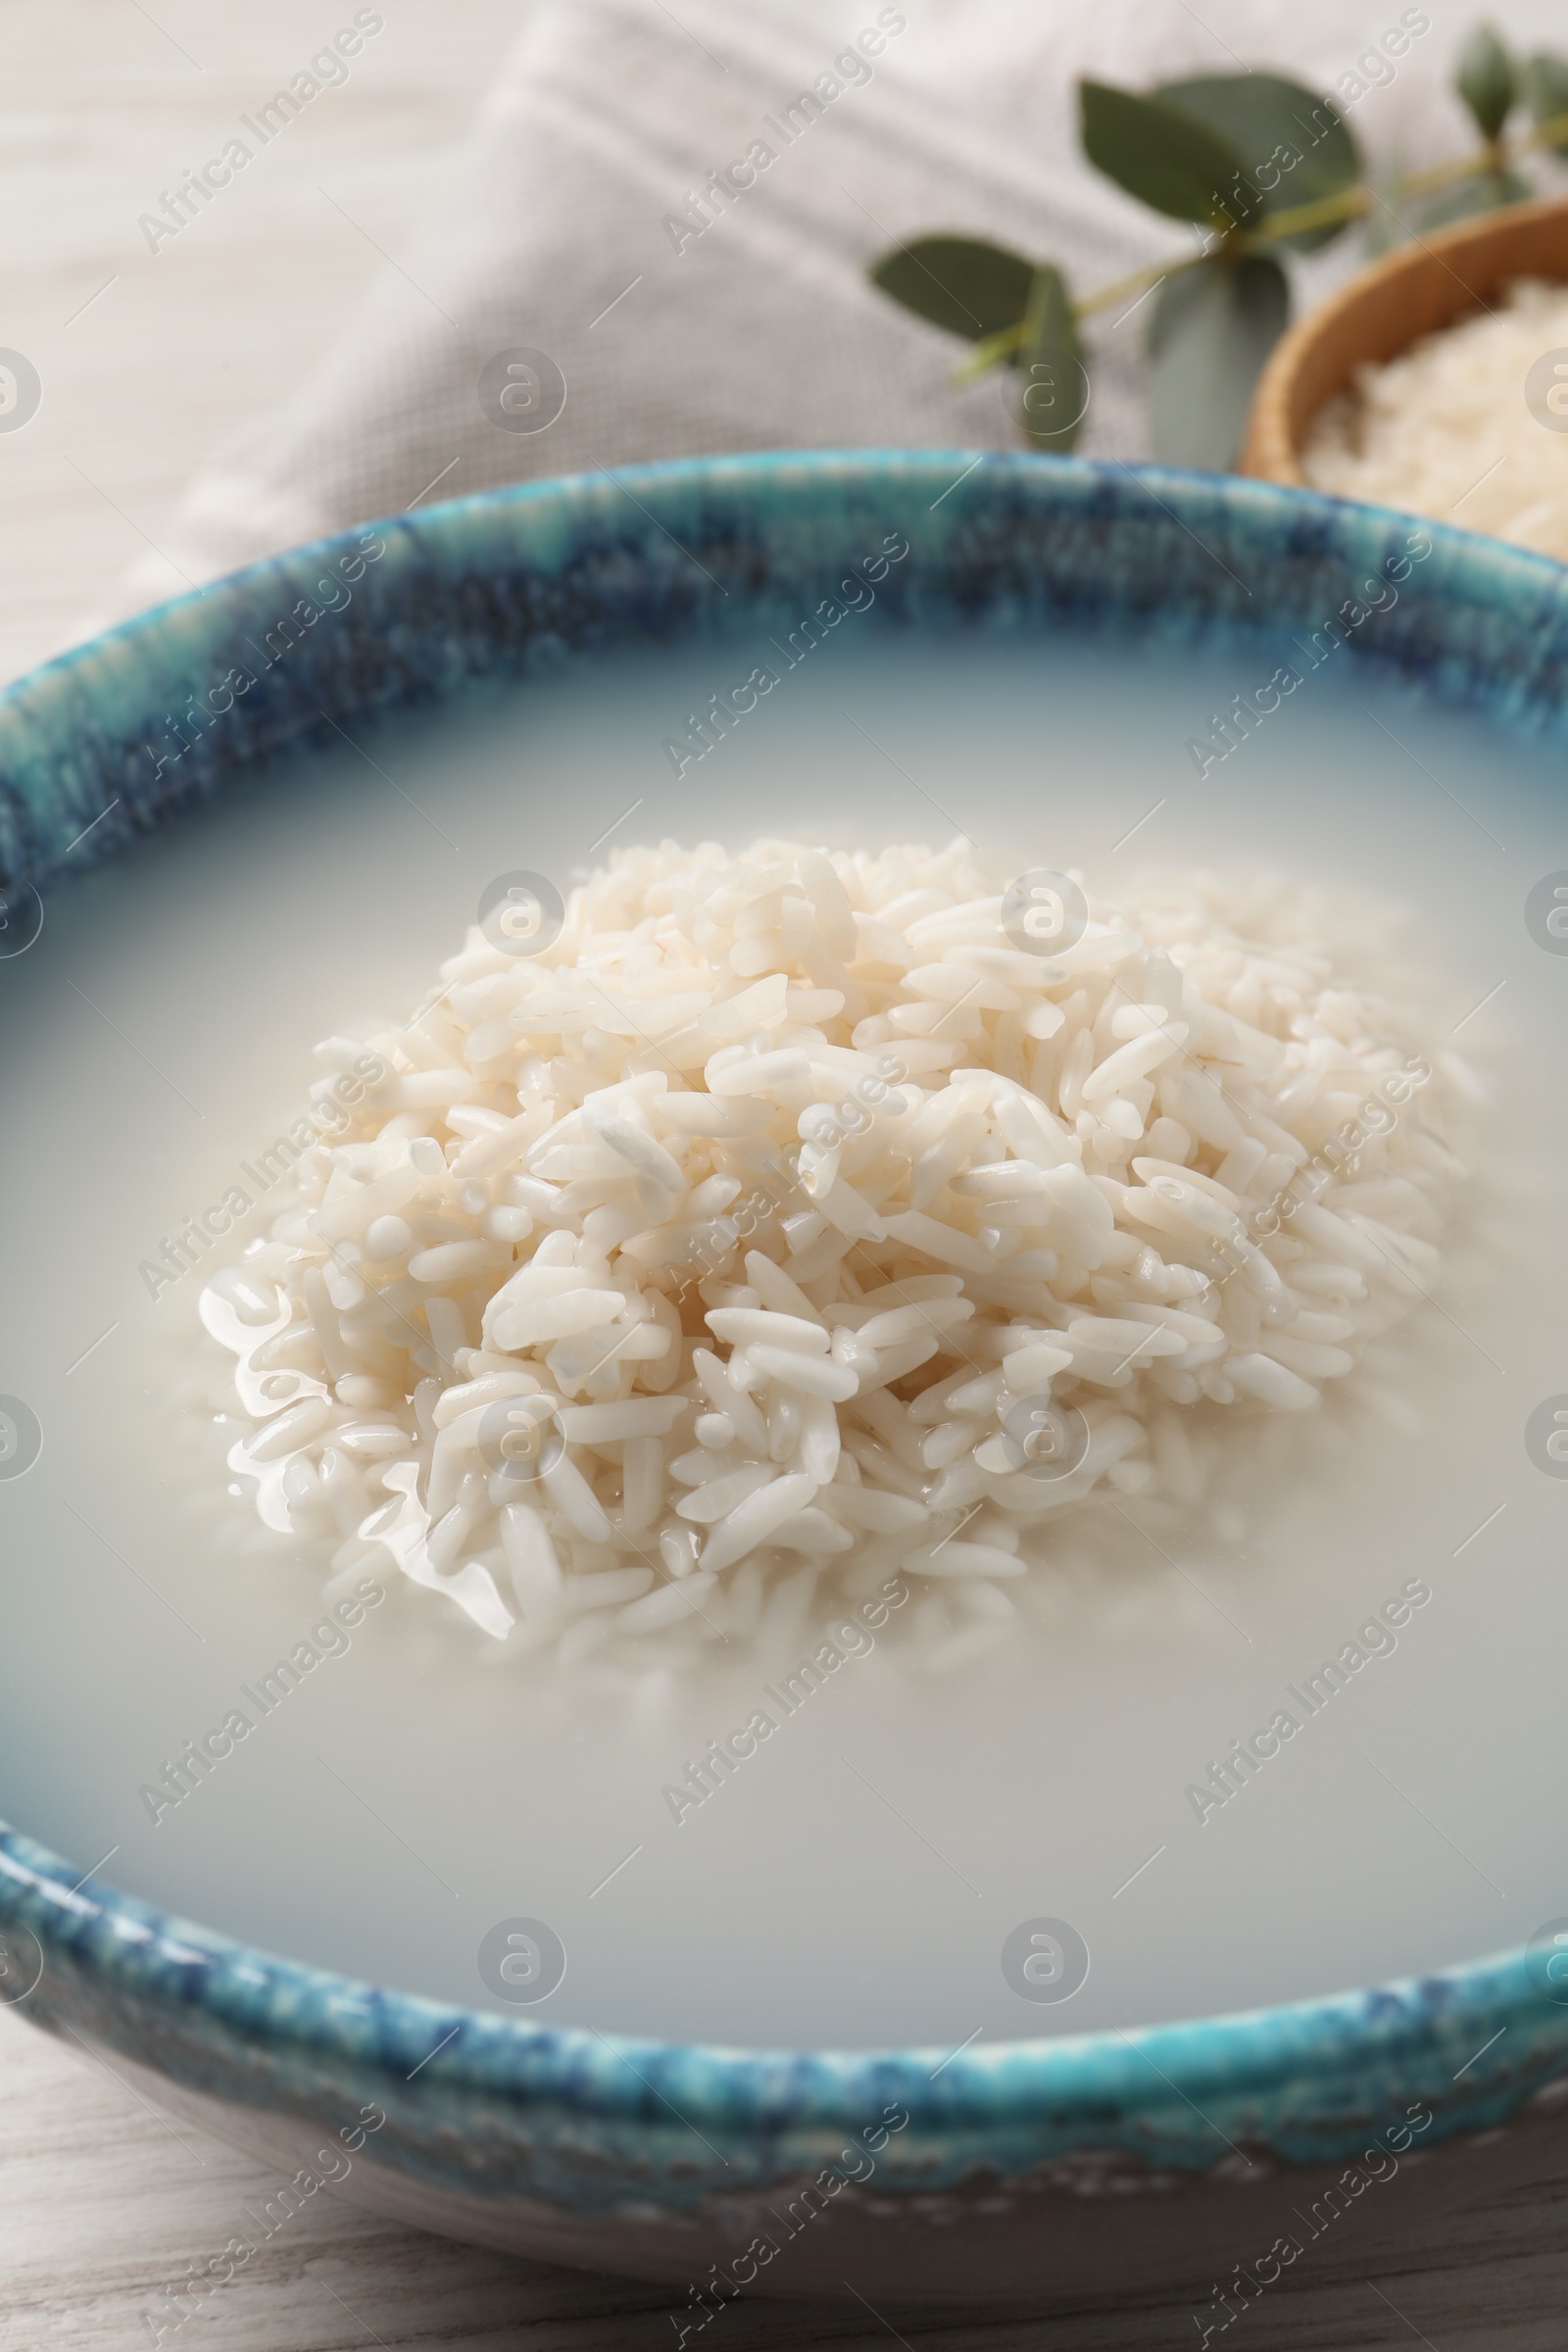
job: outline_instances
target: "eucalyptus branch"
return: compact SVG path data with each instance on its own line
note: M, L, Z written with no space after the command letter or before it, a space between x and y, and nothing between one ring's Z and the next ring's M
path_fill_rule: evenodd
M1452 83L1482 141L1465 154L1424 169L1374 178L1343 109L1299 82L1263 69L1172 81L1142 92L1086 77L1078 83L1079 129L1085 159L1132 198L1189 233L1187 249L1075 298L1057 262L958 232L934 232L897 244L868 270L882 293L967 347L956 383L1008 368L1017 429L1026 444L1049 456L1073 448L1089 402L1089 377L1080 328L1099 313L1153 297L1146 314L1149 422L1154 454L1169 463L1225 471L1241 447L1256 380L1291 315L1290 253L1319 250L1359 220L1368 225L1368 249L1525 200L1535 177L1518 167L1544 149L1568 157L1568 56L1544 52L1520 59L1484 24L1460 44ZM1391 29L1380 44L1389 56L1402 55L1410 40ZM1341 77L1350 106L1366 87ZM1419 17L1409 38L1431 28L1431 16Z
M1512 137L1489 141L1467 155L1399 177L1395 186L1396 199L1402 201L1435 193L1485 173L1496 173L1534 151L1551 148L1568 138L1568 114L1563 112ZM1309 203L1268 215L1262 226L1226 239L1240 252L1268 252L1288 237L1365 216L1379 200L1370 183L1362 181ZM1114 281L1073 303L1073 317L1080 322L1128 296L1136 296L1212 257L1213 247L1204 252L1152 265ZM952 379L956 385L969 382L1012 359L1023 345L1024 321L979 340Z

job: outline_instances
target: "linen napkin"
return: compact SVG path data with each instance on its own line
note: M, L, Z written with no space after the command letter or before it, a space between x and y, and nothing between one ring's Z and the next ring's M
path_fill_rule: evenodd
M1106 0L1091 11L1062 0L538 0L444 198L282 407L245 423L192 482L160 543L194 581L353 522L514 480L688 454L798 446L1017 447L1012 371L958 383L962 346L895 306L866 281L866 264L896 242L939 228L985 236L1061 263L1080 295L1187 247L1194 232L1132 202L1081 160L1072 86L1083 73L1129 83L1265 63L1332 91L1383 25L1368 7L1322 0L1309 13L1252 0L1194 12L1183 0ZM1442 86L1461 24L1437 24L1349 112L1372 157L1457 152L1466 127ZM1142 336L1149 313L1129 299L1099 314L1088 336L1092 397L1080 447L1089 454L1143 455ZM1349 239L1298 270L1307 299L1356 260ZM122 584L122 611L168 592L168 571L150 558Z

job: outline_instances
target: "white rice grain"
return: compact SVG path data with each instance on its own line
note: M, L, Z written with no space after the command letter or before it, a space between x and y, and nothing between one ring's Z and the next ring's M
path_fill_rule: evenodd
M1329 402L1314 420L1301 454L1306 481L1323 491L1447 520L1568 562L1568 444L1557 427L1528 406L1523 389L1536 363L1568 346L1568 289L1525 278L1494 297L1485 309L1421 339L1390 362L1358 368L1352 388ZM1480 457L1491 461L1478 478Z
M766 841L744 853L628 848L572 893L561 938L535 959L513 959L473 929L423 1013L366 1041L384 1066L336 1143L308 1151L277 1189L271 1232L208 1283L201 1317L230 1355L243 1429L227 1461L251 1485L268 1543L316 1543L331 1575L378 1557L521 1652L544 1642L641 1692L723 1638L788 1647L820 1587L843 1605L898 1574L961 1599L901 1619L921 1653L955 1671L1032 1591L1081 1514L1202 1509L1258 1417L1303 1412L1356 1382L1366 1348L1431 1293L1459 1164L1451 1146L1467 1075L1429 1048L1438 1026L1379 985L1377 924L1268 878L1156 877L1113 905L1094 898L1082 939L1051 958L1021 952L1001 931L1002 899L961 844L855 855ZM1048 1403L1081 1419L1087 1449L1053 1478L1021 1468L1015 1417ZM532 1396L548 1439L534 1462L508 1453L506 1406ZM322 1053L328 1068L353 1067L362 1046L337 1038Z

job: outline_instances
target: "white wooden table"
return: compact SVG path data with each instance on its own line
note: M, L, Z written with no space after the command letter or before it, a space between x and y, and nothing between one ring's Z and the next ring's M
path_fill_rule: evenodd
M176 2135L117 2080L0 2010L0 2352L131 2352L155 2342L146 2313L181 2352L335 2352L375 2344L420 2352L455 2346L485 2352L525 2344L539 2352L674 2352L673 2290L510 2260L376 2221L323 2195L307 2206L234 2278L176 2330L162 2290L244 2226L240 2209L275 2195L281 2179L180 2124ZM1535 2198L1487 2203L1431 2228L1415 2251L1369 2270L1366 2246L1348 2243L1313 2267L1310 2253L1225 2340L1226 2352L1320 2352L1427 2343L1434 2352L1561 2352L1568 2335L1568 2179ZM1191 2301L1141 2299L1118 2310L1021 2320L938 2310L878 2316L858 2307L740 2302L721 2312L703 2352L761 2352L907 2343L923 2352L1162 2352L1200 2342Z
M354 15L348 0L268 0L267 9L170 0L7 0L0 18L0 218L6 221L0 345L24 351L44 379L41 410L24 431L0 434L0 678L55 651L158 533L179 488L232 421L283 395L416 220L522 14L516 0L392 0L345 87L326 92L178 239L150 254L136 219ZM177 2137L115 2079L0 2010L0 2352L126 2352L162 2340L204 2352L317 2352L361 2345L630 2352L674 2344L669 2291L517 2263L376 2222L323 2196L184 2329L171 2333L163 2292L277 2183L252 2162L183 2130ZM1429 2344L1437 2352L1561 2352L1568 2339L1568 2179L1550 2194L1491 2203L1433 2228L1428 2245L1369 2277L1354 2246L1316 2271L1303 2262L1231 2339L1244 2352ZM722 2351L890 2343L999 2352L1138 2352L1198 2341L1190 2301L1053 2320L896 2314L746 2303L723 2314Z

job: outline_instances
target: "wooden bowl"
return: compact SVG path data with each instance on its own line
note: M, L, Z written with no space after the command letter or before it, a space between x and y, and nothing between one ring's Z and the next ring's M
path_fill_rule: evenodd
M1390 360L1425 334L1445 327L1486 303L1494 290L1521 276L1568 280L1568 200L1555 198L1500 209L1402 245L1360 272L1283 336L1258 379L1238 470L1284 484L1305 486L1298 455L1315 416L1328 400L1348 386L1360 365Z

